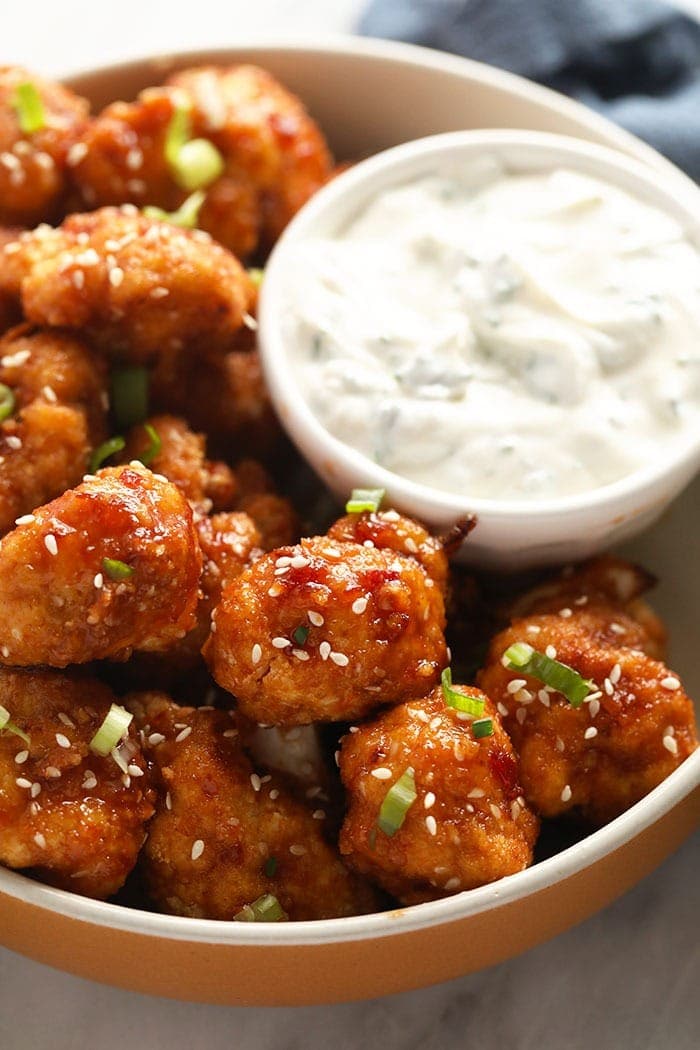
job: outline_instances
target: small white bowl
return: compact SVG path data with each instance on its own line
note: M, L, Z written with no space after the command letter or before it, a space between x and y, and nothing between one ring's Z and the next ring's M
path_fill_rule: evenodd
M671 215L682 224L688 236L700 244L700 192L690 180L672 168L656 172L618 152L585 141L545 133L510 130L471 130L416 140L383 152L349 170L326 187L303 208L277 244L266 267L259 308L260 342L265 374L277 412L296 445L335 494L344 499L353 487L384 487L391 504L440 531L468 513L477 515L477 526L460 551L463 560L485 567L515 568L581 559L636 535L655 521L700 468L700 434L690 434L672 455L661 458L613 483L571 496L523 502L458 496L417 483L390 472L328 432L311 410L297 382L283 331L287 281L300 243L311 238L333 236L379 192L413 178L472 160L487 151L501 160L507 170L520 173L564 166L607 180Z

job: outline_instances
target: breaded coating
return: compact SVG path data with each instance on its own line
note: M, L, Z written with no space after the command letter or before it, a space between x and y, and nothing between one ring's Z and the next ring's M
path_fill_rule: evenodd
M555 817L573 810L592 824L604 824L626 810L664 780L697 746L693 706L676 675L644 650L656 648L656 640L645 635L645 627L629 615L624 603L576 592L570 589L571 605L562 606L558 612L536 612L514 620L510 627L493 637L484 669L479 674L479 685L493 697L518 754L525 797L543 817ZM578 709L563 695L529 674L503 666L504 652L518 641L568 666L591 683L591 691ZM535 606L546 600L540 593L532 599ZM582 570L581 582L592 579Z
M164 650L194 626L202 558L191 508L177 487L154 475L138 462L128 466L105 469L52 502L36 510L30 520L8 533L0 543L0 662L12 666L44 664L56 667L110 657L126 658L134 650Z
M107 107L85 131L73 175L88 206L129 202L155 205L173 212L188 195L174 179L166 157L166 137L176 109L189 109L192 137L209 139L221 153L224 173L208 188L199 216L199 225L242 259L250 255L261 245L269 248L298 208L327 180L331 161L323 136L300 102L269 74L253 66L235 66L227 68L205 67L186 70L172 76L166 86L146 89L134 103L117 102Z
M206 514L213 509L217 511L230 509L233 505L237 489L234 473L225 462L206 459L206 436L192 431L184 420L170 415L160 415L149 418L147 422L155 431L160 442L160 451L148 464L153 471L163 475L180 489L191 503ZM127 435L125 448L119 459L127 463L139 458L151 445L151 438L143 425L136 425Z
M259 559L226 588L212 618L212 633L203 651L216 682L237 697L242 712L259 723L285 725L360 718L380 706L422 695L434 683L446 661L444 603L439 589L416 561L391 552L317 537L275 550Z
M21 310L17 296L9 293L0 292L0 335L21 321ZM6 268L4 253L5 245L15 242L22 231L15 228L5 228L0 226L0 271ZM4 284L0 273L0 285Z
M391 550L416 559L445 595L447 589L449 570L448 560L440 540L430 534L422 524L408 517L399 515L394 509L372 513L349 514L341 518L330 527L327 534L333 539L373 545L377 548Z
M425 698L398 705L343 737L339 759L341 775L347 794L347 812L340 836L340 851L350 867L372 878L406 905L421 902L489 883L525 868L531 863L539 824L522 797L515 752L491 701L473 687L459 687L464 694L485 699L484 716L493 720L493 735L475 739L471 722L446 705L439 686ZM378 826L379 812L390 788L409 768L413 770L416 798L406 812L402 825L390 836Z
M178 707L162 694L143 694L126 700L144 729L144 737L160 782L160 796L143 853L143 868L151 897L163 912L231 921L244 906L269 893L275 895L291 920L310 920L366 913L375 909L378 902L373 890L344 867L336 850L323 839L324 812L297 802L280 778L255 772L240 743L234 713Z
M41 227L4 247L4 261L0 269L0 292L21 296L25 317L38 324L81 329L94 345L112 358L140 365L187 346L193 354L198 347L214 352L226 351L253 298L252 282L235 258L201 231L186 230L148 218L129 205L119 208L105 208L92 213L70 215L58 229Z
M88 102L60 84L48 81L21 67L0 67L0 225L33 226L40 222L57 218L67 190L67 157L86 124L89 110ZM42 126L34 132L23 132L17 111L18 87L30 83L42 102Z
M23 325L9 331L0 341L0 382L11 390L14 401L13 413L0 424L0 535L12 528L15 520L79 483L86 468L90 451L105 438L107 396L105 367L82 341L69 333Z
M19 671L0 669L0 703L9 711L12 721L29 739L25 740L6 729L0 732L0 863L12 868L31 869L44 882L91 897L106 899L119 889L134 866L145 837L146 823L153 812L154 793L135 730L131 728L119 747L119 759L128 772L124 773L113 756L101 757L88 747L116 699L109 689L96 679L43 670Z

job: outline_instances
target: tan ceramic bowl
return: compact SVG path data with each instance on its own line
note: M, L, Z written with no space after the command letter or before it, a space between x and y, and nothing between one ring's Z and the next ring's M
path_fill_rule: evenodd
M700 750L648 797L602 830L522 873L441 901L373 916L311 923L256 925L184 919L95 902L44 886L0 868L0 942L12 949L75 974L138 991L177 998L235 1004L305 1004L359 999L421 987L497 963L561 932L612 901L660 863L700 822ZM522 80L481 65L408 46L347 39L331 44L254 46L139 61L76 75L66 81L99 107L116 98L128 98L159 79L166 70L194 63L252 61L268 68L302 96L321 123L339 157L354 157L425 135L471 127L517 127L568 134L622 149L656 166L667 164L648 148L580 106ZM674 664L691 691L700 687L694 664L700 566L689 542L694 532L687 522L700 517L700 484L689 488L664 521L636 544L636 552L666 581L657 601L677 643Z

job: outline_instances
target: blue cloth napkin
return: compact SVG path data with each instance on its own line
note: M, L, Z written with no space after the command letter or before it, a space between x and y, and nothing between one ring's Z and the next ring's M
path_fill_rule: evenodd
M372 0L360 23L360 31L366 35L409 41L456 53L513 71L578 99L648 142L696 179L700 180L700 23L659 0Z

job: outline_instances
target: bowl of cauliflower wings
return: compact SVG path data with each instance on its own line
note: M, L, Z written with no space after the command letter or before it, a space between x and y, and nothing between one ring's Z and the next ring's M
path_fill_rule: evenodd
M290 443L270 401L257 350L256 309L267 257L294 214L347 163L398 141L476 121L553 127L655 159L648 150L584 110L506 74L405 46L349 42L325 47L261 47L137 62L53 83L32 69L0 68L0 941L18 951L84 976L161 995L228 1003L307 1003L366 997L420 986L489 965L553 935L601 907L654 867L697 824L699 774L690 639L670 656L664 587L685 572L670 521L642 542L649 567L628 552L606 554L577 565L499 576L453 562L475 523L467 518L439 536L393 507L380 490L354 490L339 506ZM647 600L662 568L661 611Z

